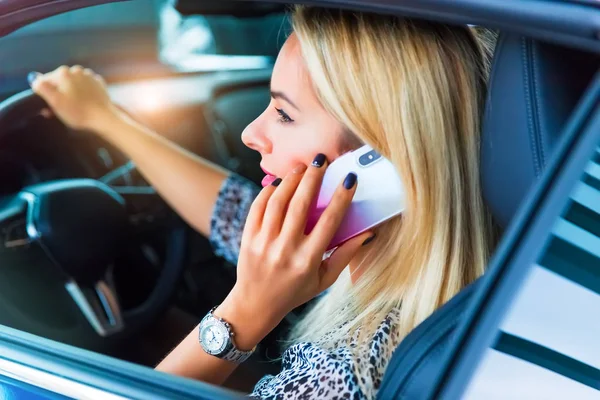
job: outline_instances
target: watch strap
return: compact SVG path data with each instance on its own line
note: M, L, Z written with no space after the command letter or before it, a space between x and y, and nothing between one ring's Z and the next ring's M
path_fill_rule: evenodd
M242 351L238 349L233 345L228 353L223 356L222 359L239 364L243 363L244 362L249 358L251 357L255 350L255 349L250 350L252 351Z

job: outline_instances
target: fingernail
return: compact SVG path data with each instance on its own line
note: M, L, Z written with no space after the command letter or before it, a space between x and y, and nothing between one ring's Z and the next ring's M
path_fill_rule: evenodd
M320 153L313 159L312 166L319 168L323 166L326 160L326 156L324 154Z
M343 183L344 188L348 190L352 189L355 185L357 180L357 176L355 173L351 172L346 177Z
M373 234L372 236L368 238L363 242L362 246L365 246L372 242L375 239L376 235L377 234Z
M282 179L280 178L278 178L274 180L271 185L276 187L279 186L279 185L282 181Z
M35 80L42 74L38 72L30 72L27 76L27 80L30 86L32 86Z
M301 164L294 168L295 169L291 172L298 174L296 173L301 173L305 171L307 167L303 164Z

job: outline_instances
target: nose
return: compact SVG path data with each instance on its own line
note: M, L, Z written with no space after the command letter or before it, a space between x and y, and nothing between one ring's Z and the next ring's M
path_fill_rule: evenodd
M264 127L262 123L262 114L246 127L242 133L241 138L243 143L248 147L262 154L267 154L271 153L272 149L272 143L267 136Z

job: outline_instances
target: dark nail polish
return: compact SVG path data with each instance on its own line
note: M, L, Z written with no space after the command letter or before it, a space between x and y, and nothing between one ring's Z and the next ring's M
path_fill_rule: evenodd
M346 177L343 183L344 188L349 190L353 188L355 185L357 180L357 176L355 173L351 172Z
M279 186L279 185L282 181L282 179L280 178L275 179L272 183L272 186L276 186L275 187Z
M362 245L363 246L365 246L369 244L375 239L376 235L375 233L374 235L373 235L365 240Z
M41 75L41 73L37 72L30 72L27 76L27 80L30 86L33 85L34 81L38 78L37 77Z
M313 159L312 166L314 166L318 168L322 167L326 161L326 157L324 154L320 153Z

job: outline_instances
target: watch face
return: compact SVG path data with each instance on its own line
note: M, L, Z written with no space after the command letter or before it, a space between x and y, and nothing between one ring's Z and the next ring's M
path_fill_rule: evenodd
M201 327L200 336L200 341L205 351L210 354L217 355L223 352L229 343L229 332L222 322L209 317Z

